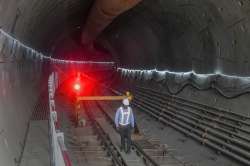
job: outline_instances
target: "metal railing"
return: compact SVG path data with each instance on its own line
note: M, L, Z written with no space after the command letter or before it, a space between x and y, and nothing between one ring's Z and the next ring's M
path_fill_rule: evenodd
M58 74L53 72L49 77L48 82L49 103L49 128L51 148L51 165L54 166L72 166L68 153L67 149L64 143L64 133L59 130L57 126L57 114L55 106L55 102L54 98L56 89L57 89L59 84L58 79Z

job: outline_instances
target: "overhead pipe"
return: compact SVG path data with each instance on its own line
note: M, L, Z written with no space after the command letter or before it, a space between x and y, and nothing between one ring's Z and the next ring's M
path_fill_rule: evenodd
M81 41L83 45L91 45L93 42L104 29L117 17L121 14L131 9L143 0L96 0L93 5L87 18L87 20L83 28L83 29L81 37Z

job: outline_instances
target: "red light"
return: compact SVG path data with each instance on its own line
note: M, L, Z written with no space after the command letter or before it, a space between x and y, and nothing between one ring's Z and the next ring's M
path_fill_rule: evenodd
M80 91L81 89L81 85L79 83L75 83L74 85L74 89L77 91Z

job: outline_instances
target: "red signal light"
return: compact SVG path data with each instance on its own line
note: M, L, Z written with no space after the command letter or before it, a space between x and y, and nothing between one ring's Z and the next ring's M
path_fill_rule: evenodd
M81 90L81 86L80 83L75 83L73 88L75 89L73 90L80 91Z

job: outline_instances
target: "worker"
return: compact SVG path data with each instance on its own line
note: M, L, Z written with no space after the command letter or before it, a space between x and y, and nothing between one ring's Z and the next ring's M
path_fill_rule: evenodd
M117 109L115 117L115 123L116 127L118 130L120 134L121 138L121 151L123 151L123 149L126 153L130 153L131 139L131 133L133 129L135 124L134 123L134 116L131 108L129 105L129 99L124 99L122 102L122 106Z

